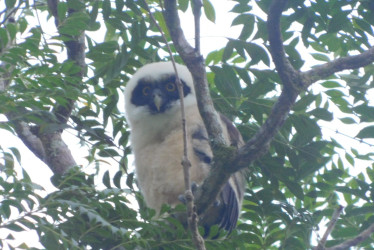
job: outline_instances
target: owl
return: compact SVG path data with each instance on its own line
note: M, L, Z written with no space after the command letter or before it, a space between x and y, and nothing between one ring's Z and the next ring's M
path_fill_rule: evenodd
M126 118L130 127L130 141L132 149L138 185L148 207L155 209L158 215L163 204L168 204L172 207L180 203L180 195L184 193L184 178L181 163L183 152L183 137L180 100L176 83L176 76L171 62L158 62L145 65L138 70L127 83L125 91L125 106ZM191 162L190 174L191 182L201 184L209 173L213 160L213 155L209 142L208 135L198 109L192 77L186 66L176 64L178 75L183 86L184 97L183 95L188 141L188 157ZM239 216L244 190L245 183L241 172L237 172L231 176L220 192L215 203L199 220L206 229L215 224L230 232L236 225ZM224 131L224 136L228 145L239 147L244 143L240 134L227 117L220 115L220 121Z

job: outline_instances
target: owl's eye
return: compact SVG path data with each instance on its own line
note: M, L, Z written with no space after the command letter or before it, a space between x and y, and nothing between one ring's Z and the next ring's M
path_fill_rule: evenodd
M150 94L151 90L152 89L148 86L145 86L144 88L143 86L142 93L144 96L148 96Z
M165 86L165 87L168 92L172 92L176 90L176 87L174 83L170 82L171 83L167 83Z

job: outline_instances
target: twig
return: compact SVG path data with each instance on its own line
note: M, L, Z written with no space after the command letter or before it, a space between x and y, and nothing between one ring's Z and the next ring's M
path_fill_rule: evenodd
M374 233L374 224L372 224L372 225L355 237L351 239L347 240L340 244L330 248L326 248L326 250L345 250L352 246L356 246L368 238L372 234Z
M334 212L327 228L322 238L319 242L317 247L314 248L314 250L321 250L325 249L325 245L328 237L331 233L333 230L340 215L343 210L344 207L340 205L339 206Z
M202 0L194 0L193 3L193 9L195 28L195 49L198 54L201 54L200 47L200 25L201 9L203 5Z
M162 36L164 40L170 56L172 62L176 77L176 82L180 99L181 109L181 115L183 135L183 143L184 151L183 158L181 163L183 167L184 176L185 192L185 197L187 205L188 225L192 234L192 238L195 245L197 249L205 250L205 243L198 230L198 217L196 212L196 208L194 202L194 197L191 188L190 174L189 170L191 166L191 164L188 158L188 137L187 130L185 113L184 104L184 98L183 85L179 77L175 61L171 50L163 31L155 19L152 13L149 8L148 4L144 0L144 3L151 19L157 27Z
M269 9L268 19L267 24L270 46L270 50L272 58L277 70L277 72L281 79L284 86L287 90L285 91L292 91L288 89L292 89L294 88L299 89L295 86L292 85L300 81L299 72L295 70L286 56L285 50L283 44L283 39L281 33L280 20L283 10L287 4L288 0L279 0L277 1L273 1Z
M306 87L315 82L324 79L329 76L334 74L334 73L349 69L356 69L373 63L374 59L374 47L371 47L366 51L358 55L343 57L324 64L318 66L304 73L303 72L303 77L309 79L309 85L305 86Z
M0 23L0 27L5 24L9 22L14 22L14 18L15 14L20 8L23 3L23 1L19 1L17 6L13 8L9 11L8 9L4 9L4 11L0 13L0 17L3 13L5 13L5 17L4 18Z

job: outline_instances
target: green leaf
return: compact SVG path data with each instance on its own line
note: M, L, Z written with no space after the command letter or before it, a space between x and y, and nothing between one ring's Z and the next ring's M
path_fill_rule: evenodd
M222 68L216 67L217 66L211 67L212 71L215 73L215 82L216 86L221 93L227 98L229 102L235 104L238 99L240 98L241 94L241 88L240 83L233 68L227 65L223 65Z
M16 0L5 0L5 5L7 9L13 9L11 8L15 7Z
M361 115L359 116L362 123L363 122L369 122L374 121L374 107L372 107L366 104L363 104L353 108L353 112L354 111Z
M251 14L246 13L244 14L239 15L233 19L231 26L240 25L245 25L249 23L252 23L251 19L252 20L254 20L254 16Z
M105 20L107 20L109 17L111 13L111 5L110 0L104 0L103 3L102 10L104 11L102 11L104 19Z
M178 4L179 8L182 12L186 12L187 11L190 0L178 0Z
M287 182L284 182L287 187L290 191L292 193L299 199L303 200L304 199L304 195L303 191L301 187L298 183L290 181L285 181Z
M16 158L19 164L21 164L21 155L18 149L14 147L10 147L12 148L8 148L12 151L12 153Z
M256 64L260 61L262 61L265 65L270 66L270 59L265 49L261 46L255 43L246 43L244 47L244 48L250 56L252 60L251 61L250 63L252 64Z
M68 8L73 10L77 11L81 10L85 8L85 6L83 2L79 0L71 0L67 1Z
M6 29L0 27L0 47L1 45L0 49L1 48L5 47L8 43L9 39L8 37L8 33Z
M337 99L335 98L340 98L345 95L342 91L333 89L334 90L329 90L325 91L325 95L326 94L332 98L332 100Z
M24 231L24 228L18 225L14 224L7 224L9 225L5 225L5 228L16 232L20 232Z
M324 120L327 121L332 121L333 119L333 114L328 111L328 110L321 108L317 108L309 112L308 113L314 116L318 119Z
M321 84L321 85L326 88L333 88L342 87L341 84L337 83L339 82L333 81L326 81Z
M319 61L323 61L328 62L330 61L330 59L327 55L318 53L313 53L311 54L313 58Z
M103 177L103 183L106 187L110 189L111 188L110 177L108 169L104 174Z
M65 2L58 2L57 10L58 16L59 21L62 22L64 19L65 21L67 10L68 10L67 3Z
M353 166L354 166L354 159L350 154L346 153L345 156L346 160Z
M344 29L348 24L349 22L347 18L348 11L342 11L337 15L333 16L329 23L328 28L328 33L334 33L339 31L340 30L344 30Z
M346 118L339 118L340 121L346 124L356 124L357 123L354 119L349 117L344 117Z
M135 173L132 173L128 174L126 181L126 185L130 188L133 189L134 174Z
M321 130L317 123L308 117L301 115L294 115L290 117L293 124L297 132L297 133L292 140L294 144L300 146L308 143L316 136L322 135L321 134Z
M315 99L316 96L312 94L307 94L309 95L304 96L299 100L297 101L293 107L293 110L296 111L303 111L316 100Z
M222 61L225 62L230 59L234 49L234 40L230 39L229 40L226 45L224 49L224 51L222 57Z
M367 138L374 138L374 126L369 126L364 128L355 136L358 138L362 138L360 139Z
M209 0L203 0L203 4L205 16L207 17L207 19L214 23L215 23L216 17L214 6L212 4Z
M117 172L114 177L113 180L114 185L118 188L121 189L121 178L123 174L121 170Z

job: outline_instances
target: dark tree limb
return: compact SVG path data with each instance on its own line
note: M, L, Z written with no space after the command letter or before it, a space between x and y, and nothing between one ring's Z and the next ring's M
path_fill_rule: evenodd
M287 3L287 0L279 0L277 1L273 1L270 7L269 11L267 24L271 55L277 71L285 88L287 88L287 93L289 88L291 89L297 86L292 86L292 84L299 81L299 72L294 69L287 57L283 44L283 39L281 33L280 20L283 11Z
M39 137L34 134L31 127L25 122L20 119L17 119L18 114L15 112L8 112L6 115L7 119L13 124L13 127L17 134L17 135L29 150L37 157L44 162L46 158L46 156L44 148L42 143Z
M325 245L329 235L330 235L335 227L336 223L337 222L340 215L344 208L343 206L339 206L334 212L326 230L321 240L319 241L318 246L313 249L316 250L321 250L325 249Z
M170 33L171 38L176 49L188 68L192 75L199 109L201 115L203 119L208 132L209 137L212 141L212 145L219 144L225 144L221 126L219 116L214 108L212 99L211 98L207 81L204 60L200 54L188 43L180 26L180 21L178 13L176 0L166 0L164 4L165 9L163 14Z
M371 236L374 232L374 224L372 224L372 225L355 237L344 242L340 244L330 248L326 248L326 250L344 250L348 249L353 246L356 246Z
M41 141L33 132L31 127L25 122L20 119L20 112L14 111L10 111L5 113L6 116L9 122L13 124L13 127L18 136L21 140L37 157L43 161L45 160L45 151ZM0 92L6 92L7 88L11 83L11 73L14 69L15 66L4 63L3 62L0 66L3 72L0 76ZM17 8L13 9L8 11L10 12L5 11L6 18L4 20L1 24L6 26L10 22L14 22L14 17L16 13ZM9 39L8 44L2 48L1 53L4 53L14 46L15 42L14 40Z
M64 41L64 43L67 49L67 56L68 60L74 61L81 69L75 76L79 78L82 78L84 74L86 66L85 59L85 32L81 32L78 36L71 36L70 40ZM52 111L60 123L65 124L68 120L74 107L75 101L71 99L68 99L66 105L56 105ZM59 19L57 7L58 7L59 0L47 0L48 7L55 19L55 23L57 28L59 28ZM69 16L75 12L75 10L69 10Z
M355 69L366 66L374 62L374 47L371 47L366 51L358 55L343 57L324 64L318 66L302 74L307 80L306 85L303 87L307 87L311 84L319 80L326 79L327 77L344 70Z

